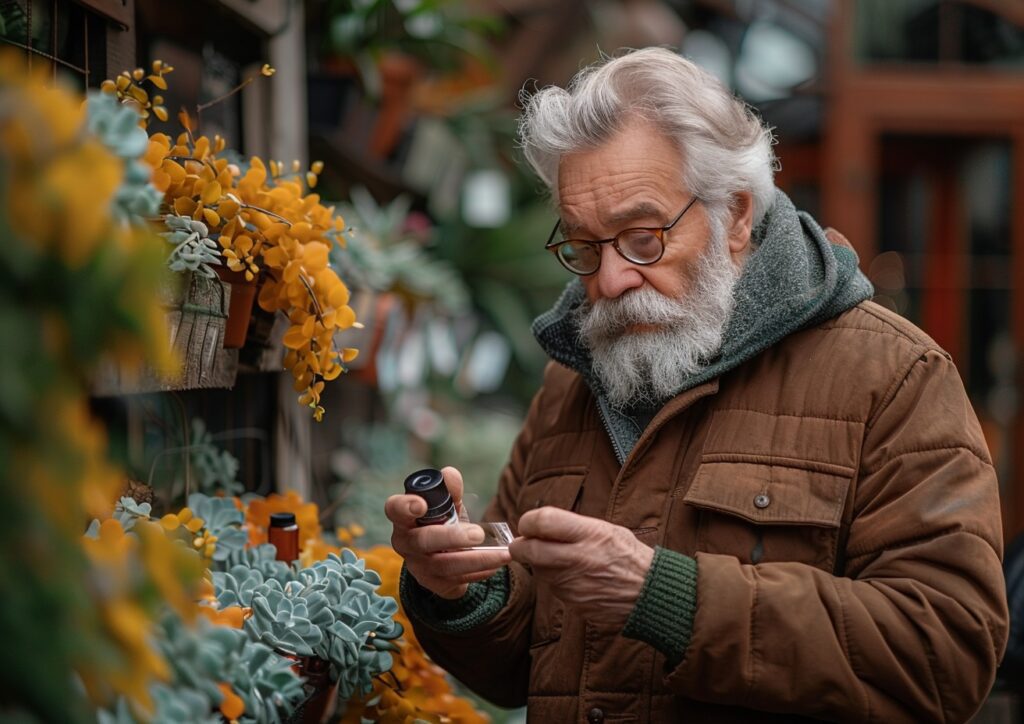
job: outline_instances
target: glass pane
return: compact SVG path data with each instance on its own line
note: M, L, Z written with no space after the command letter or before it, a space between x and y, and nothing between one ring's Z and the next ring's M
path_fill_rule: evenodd
M1024 30L998 14L961 0L859 0L856 4L855 45L857 59L868 62L923 63L951 62L956 63L1018 66L1024 65Z
M876 288L875 301L914 321L952 353L979 418L1003 484L1010 480L1012 426L1017 412L1015 379L1016 355L1011 323L1013 285L1011 248L1012 146L1007 141L958 137L924 137L892 136L883 138L879 192L879 255L868 264L868 274Z
M859 0L856 4L855 43L857 58L868 61L936 62L939 58L938 8L940 4L939 0Z
M82 91L86 85L86 70L89 70L89 85L97 88L105 76L106 35L104 21L68 0L48 1L34 0L1 0L0 5L0 48L6 44L15 46L27 54L31 47L33 68L52 68L56 63L56 73L67 84Z
M1012 278L1010 207L1012 189L1011 168L1012 148L1009 143L991 141L974 143L963 158L960 168L960 182L965 194L970 271L966 335L969 360L965 382L970 397L981 422L1002 483L1006 485L1009 479L1011 455L1009 450L1014 418L1016 414L1015 349L1011 326Z

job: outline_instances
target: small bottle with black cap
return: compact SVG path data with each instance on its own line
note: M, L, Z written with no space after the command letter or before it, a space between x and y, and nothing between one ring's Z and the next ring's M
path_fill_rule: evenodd
M406 493L420 496L427 504L427 513L416 520L418 526L437 525L450 525L460 523L455 504L444 481L442 473L438 470L429 468L414 472L405 479L404 486Z
M270 524L268 530L268 541L276 547L276 560L291 563L299 558L299 530L294 513L284 512L282 513L271 513L270 518Z

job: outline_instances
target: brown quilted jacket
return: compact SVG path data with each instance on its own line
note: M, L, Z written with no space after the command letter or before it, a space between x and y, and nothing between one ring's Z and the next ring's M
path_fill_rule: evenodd
M527 705L531 722L794 722L804 718L856 722L959 722L967 720L985 698L1007 638L1007 612L1000 560L1002 543L997 482L979 425L950 358L912 324L868 301L825 323L790 335L750 361L675 398L656 415L622 467L616 460L590 390L575 372L550 364L487 517L515 522L524 511L542 505L558 506L627 526L643 541L697 558L697 605L691 642L680 665L672 668L655 648L574 616L519 564L511 564L508 603L487 623L460 634L441 633L413 617L416 634L434 659L487 698L508 706Z

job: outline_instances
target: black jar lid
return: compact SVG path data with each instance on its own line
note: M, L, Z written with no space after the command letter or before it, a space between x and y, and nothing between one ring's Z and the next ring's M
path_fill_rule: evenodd
M424 499L429 509L438 508L447 504L450 500L449 492L444 482L443 475L439 470L428 468L411 473L404 481L404 486L407 493L418 495Z
M294 513L286 512L281 513L272 513L270 516L270 526L277 528L284 528L296 525L296 519Z

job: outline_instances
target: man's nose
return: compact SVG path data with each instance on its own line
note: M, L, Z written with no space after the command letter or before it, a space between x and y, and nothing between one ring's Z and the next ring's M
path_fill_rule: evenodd
M625 259L609 244L601 245L601 263L597 272L592 276L594 287L597 293L597 297L610 299L617 298L628 290L643 286L644 278L638 266Z

